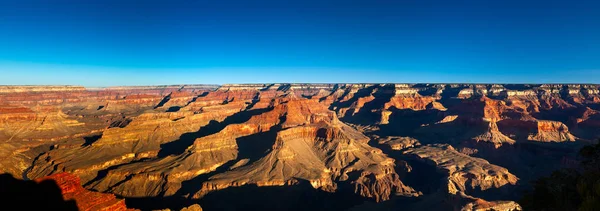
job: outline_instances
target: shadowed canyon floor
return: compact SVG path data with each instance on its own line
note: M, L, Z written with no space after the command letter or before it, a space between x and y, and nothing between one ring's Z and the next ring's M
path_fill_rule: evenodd
M198 203L205 210L448 210L520 210L517 200L530 188L530 182L557 169L578 164L577 150L600 139L600 85L554 84L230 84L226 85L189 85L88 88L73 86L0 86L0 172L24 180L69 178L91 194L104 194L108 205L118 204L119 209L195 209ZM56 206L69 206L69 202L58 201ZM16 184L19 179L5 180Z

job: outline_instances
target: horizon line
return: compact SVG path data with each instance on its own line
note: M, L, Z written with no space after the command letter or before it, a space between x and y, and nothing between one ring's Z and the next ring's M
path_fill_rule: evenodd
M421 84L432 84L443 85L454 84L477 85L596 85L600 86L600 83L559 83L555 82L547 83L498 83L476 82L406 82L328 82L324 83L318 82L292 82L294 83L286 82L266 82L264 83L225 83L221 84L201 83L196 84L192 83L174 84L159 84L137 85L122 85L100 86L91 86L71 84L28 84L14 85L0 84L0 86L7 87L16 87L20 86L29 87L72 87L95 88L127 87L156 87L179 86L195 86L199 85L210 86L242 85L264 85L287 84L293 85L298 84L316 85L325 84L329 85L340 84L358 84L362 85L371 84L414 84L412 85Z

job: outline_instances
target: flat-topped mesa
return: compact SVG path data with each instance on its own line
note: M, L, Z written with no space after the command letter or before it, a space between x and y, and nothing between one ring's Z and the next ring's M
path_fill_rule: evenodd
M433 163L436 167L447 175L447 192L454 194L460 192L467 193L479 190L483 191L492 188L499 188L506 185L515 185L519 179L506 169L502 167L494 165L483 159L471 157L455 150L452 146L445 144L436 144L406 149L403 153L407 155L411 155L419 159L428 161Z
M532 141L549 142L569 142L576 141L578 137L576 137L570 133L568 127L564 123L556 121L544 120L537 120L537 130L535 134L532 134L527 138Z
M80 91L86 91L86 89L82 86L75 86L66 85L62 86L0 86L0 94L3 93L15 93L36 92L58 92L75 91L79 92Z

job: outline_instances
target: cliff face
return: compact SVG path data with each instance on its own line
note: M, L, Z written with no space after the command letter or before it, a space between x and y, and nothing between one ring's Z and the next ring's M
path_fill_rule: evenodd
M346 209L363 201L403 203L408 207L423 208L410 200L423 198L427 201L444 201L444 209L476 209L518 207L512 200L519 197L508 189L527 187L529 181L573 160L577 148L600 137L600 85L457 84L230 84L221 86L193 85L87 88L72 86L0 86L0 171L25 179L34 179L66 172L79 176L84 188L130 198L162 200L160 204L144 203L153 208L180 208L205 201L207 209L219 207L214 197L253 187L259 190L289 189L295 194L314 191L342 202L341 208Z
M65 200L74 200L76 203L79 210L108 210L123 211L128 210L123 199L117 199L114 195L94 192L84 189L81 185L79 178L74 175L66 173L61 173L37 179L35 180L39 182L46 180L51 180L57 183Z

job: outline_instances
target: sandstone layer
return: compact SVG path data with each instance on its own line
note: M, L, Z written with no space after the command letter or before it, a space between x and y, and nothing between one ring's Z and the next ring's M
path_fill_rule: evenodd
M425 209L421 202L444 202L442 209L472 210L517 208L518 190L526 189L530 181L554 169L577 163L576 149L600 138L600 86L569 84L227 84L223 85L180 85L88 88L75 86L0 86L0 171L28 181L52 175L76 175L85 189L117 195L125 198L143 209L180 209L199 203L208 210L224 207L218 201L239 192L291 190L286 198L302 198L310 194L343 202L334 206L340 209L347 209L365 202L373 202L379 205L398 203L408 208ZM327 203L322 201L304 209L327 208Z

